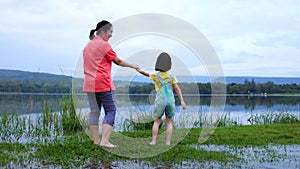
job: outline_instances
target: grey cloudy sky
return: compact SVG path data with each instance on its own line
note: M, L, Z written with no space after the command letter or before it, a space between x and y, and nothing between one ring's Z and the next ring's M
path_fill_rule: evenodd
M72 75L83 48L88 41L88 35L90 30L95 28L96 23L104 19L113 23L125 17L145 13L156 13L169 15L181 19L197 28L208 40L216 52L225 76L259 76L282 77L299 77L300 73L299 65L300 61L300 0L262 0L258 1L248 0L188 0L184 1L180 0L168 1L154 0L150 1L140 0L119 1L115 0L106 1L100 0L63 0L59 1L47 0L40 1L32 0L0 0L0 13L1 21L0 34L1 38L0 42L1 56L0 69L13 69L31 71L36 71ZM205 75L205 66L196 63L191 59L187 60L189 53L188 49L184 49L169 39L161 36L151 37L147 35L142 35L124 42L122 46L116 46L115 50L121 58L127 59L130 50L136 50L137 46L142 49L154 40L159 44L152 47L160 50L161 42L175 48L176 55L180 62L184 62L186 68L196 75ZM152 67L144 63L137 63L144 67ZM122 28L114 27L115 32ZM140 26L136 22L133 26Z

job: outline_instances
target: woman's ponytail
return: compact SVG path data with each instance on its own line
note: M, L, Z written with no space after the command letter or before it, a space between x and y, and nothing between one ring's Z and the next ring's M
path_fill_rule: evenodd
M95 36L95 31L97 30L93 29L90 31L89 39L92 40Z

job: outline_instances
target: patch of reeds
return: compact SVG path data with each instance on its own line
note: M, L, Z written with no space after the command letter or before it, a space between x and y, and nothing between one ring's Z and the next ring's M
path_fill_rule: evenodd
M61 112L53 112L49 106L48 107L47 101L44 102L43 111L41 114L20 114L17 112L9 113L5 112L0 118L0 142L25 142L40 141L44 142L48 140L52 140L60 137L65 134L73 133L82 130L82 128L78 118L75 110L73 101L71 97L64 97L60 100L61 106Z
M234 120L230 117L230 113L222 113L219 117L218 121L218 125L217 125L218 127L225 126L237 126L238 124L239 123L235 120Z
M215 127L230 126L234 126L238 125L238 122L235 120L231 118L230 113L226 112L216 113L209 113L199 112L198 115L198 120L195 120L193 124L194 124L194 128L212 127L215 126Z
M283 124L294 123L298 123L300 122L299 118L298 118L294 115L289 113L279 112L281 113L268 112L267 113L259 114L250 114L252 115L248 118L248 122L253 125L256 124Z
M215 113L211 114L200 112L193 112L195 113L187 112L182 112L184 113L179 113L174 116L173 119L174 127L177 128L199 128L211 126L219 127L224 126L235 126L239 125L238 122L230 117L230 113ZM151 130L155 116L151 115L151 113L142 111L136 111L132 110L129 112L131 112L128 118L124 120L123 125L122 123L124 131L143 130ZM162 119L163 120L161 125L160 126L161 129L165 129L165 116L163 116Z
M68 97L70 98L65 97L61 103L62 127L64 132L67 133L71 133L79 131L83 130L79 120L78 116L76 115L76 111L74 102L73 97Z
M152 128L154 117L149 114L149 113L143 111L139 111L131 110L129 111L131 112L129 116L123 123L123 127L124 131L142 130L151 130Z
M0 142L25 142L44 141L48 138L53 138L53 136L58 136L62 135L62 130L59 122L60 119L57 114L49 114L46 112L40 115L35 118L31 118L31 116L27 115L20 115L16 113L10 114L6 113L1 117L0 124L0 138L1 138Z

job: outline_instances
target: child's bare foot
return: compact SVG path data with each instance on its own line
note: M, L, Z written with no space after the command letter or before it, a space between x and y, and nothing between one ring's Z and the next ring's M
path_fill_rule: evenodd
M152 145L156 145L156 142L154 141L152 141L148 144Z
M96 141L94 141L95 146L96 145L100 145L100 140Z
M167 141L166 140L166 145L169 146L171 146L171 142Z

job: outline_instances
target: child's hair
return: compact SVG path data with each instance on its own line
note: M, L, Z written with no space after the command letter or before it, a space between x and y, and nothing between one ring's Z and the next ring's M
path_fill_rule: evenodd
M103 20L97 24L96 28L91 30L90 33L89 37L91 40L96 36L94 35L97 30L97 34L101 32L101 30L105 31L105 32L111 28L112 26L113 25L109 22L105 20Z
M171 66L172 64L170 55L165 52L163 52L158 56L155 66L155 70L157 71L161 71L165 72L170 70L171 68Z

